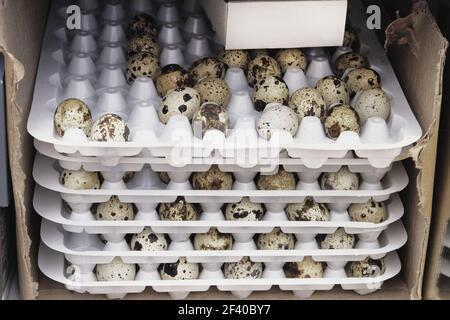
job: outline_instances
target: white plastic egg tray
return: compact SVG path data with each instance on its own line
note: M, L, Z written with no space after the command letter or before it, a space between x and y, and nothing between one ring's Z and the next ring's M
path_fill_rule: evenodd
M220 291L230 292L240 298L247 298L254 291L267 291L276 286L285 291L292 291L298 298L308 298L317 290L329 290L338 285L344 290L353 290L362 295L372 293L381 288L383 282L396 276L401 271L401 264L397 253L393 252L386 255L385 260L386 269L383 275L371 278L351 278L347 277L344 269L332 270L329 265L325 272L324 278L316 279L312 278L306 279L287 279L283 276L264 272L262 279L240 280L223 279L223 275L219 277L210 278L208 273L202 272L199 280L178 280L166 281L160 280L159 276L154 269L149 272L145 269L140 269L136 279L132 281L101 282L97 281L93 273L94 265L76 266L79 272L74 276L66 277L66 262L64 254L53 251L41 242L38 261L39 267L43 274L55 281L65 285L67 289L81 293L100 294L105 294L112 299L120 299L125 298L127 294L140 293L144 291L149 287L157 293L169 293L173 299L184 299L192 292L204 292L215 286Z
M345 132L335 141L326 138L320 119L313 117L304 117L297 134L294 138L285 132L275 132L270 141L259 138L255 123L258 116L253 107L244 73L238 69L229 69L225 78L233 93L228 108L231 120L231 129L227 135L211 129L201 139L195 135L188 119L183 116L173 116L166 126L160 122L156 111L161 97L157 96L153 82L147 78L139 78L131 88L127 85L123 71L126 65L124 46L126 46L125 29L128 16L147 10L148 1L130 1L129 11L120 1L105 1L105 6L101 10L89 12L95 5L82 1L88 9L83 17L83 31L70 35L65 32L64 7L67 1L55 0L52 6L43 45L32 107L28 123L28 131L37 140L51 144L57 152L102 158L118 164L125 157L135 156L146 152L155 157L162 157L171 163L189 164L194 158L202 158L217 154L221 157L231 159L237 164L254 159L258 161L269 158L275 158L285 149L291 158L301 158L307 167L319 168L330 158L342 158L352 149L358 157L367 159L373 167L388 167L401 152L420 138L422 131L408 104L388 59L374 33L363 26L365 19L362 7L355 6L351 17L353 24L361 29L362 53L367 56L371 67L381 74L383 88L391 98L392 111L388 121L373 117L363 126L360 134ZM190 15L185 23L172 4L165 4L156 11L157 20L164 24L159 38L162 47L161 64L176 63L187 66L198 58L217 54L218 47L210 30L205 29L208 23L201 13ZM53 128L53 115L58 103L66 98L78 98L88 103L91 107L94 117L111 112L123 116L131 129L131 142L91 142L81 130L69 130L63 138L58 137ZM312 85L319 79L332 73L330 64L337 56L326 57L321 49L307 50L310 61L306 74L299 69L289 70L284 76L291 92L301 87ZM345 48L338 48L337 53L347 52Z

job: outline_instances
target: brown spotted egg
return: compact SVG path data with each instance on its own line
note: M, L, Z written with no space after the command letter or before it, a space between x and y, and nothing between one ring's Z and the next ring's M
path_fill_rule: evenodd
M202 134L212 129L221 131L226 134L229 128L230 123L229 116L225 107L212 103L206 103L200 107L193 117L193 126L195 131L200 127Z
M92 116L91 112L89 108L83 101L76 99L67 99L59 104L55 112L54 119L54 126L58 135L62 137L68 129L81 129L88 137L92 124Z
M263 234L259 234L257 241L257 246L258 250L293 250L295 243L295 238L293 234L289 234L282 232L280 228L278 227L273 229L271 233Z
M385 263L383 258L378 260L373 259L367 258L362 261L358 261L350 262L346 265L345 269L348 277L361 278L377 277L383 275L385 272Z
M372 199L365 203L361 203L353 204L349 207L348 212L350 217L352 221L360 222L377 223L381 223L387 219L387 215L385 206L383 202L376 202Z
M156 38L149 34L137 34L132 37L128 40L128 52L129 58L137 53L148 53L152 54L158 58L161 49Z
M362 55L358 53L353 52L349 52L342 55L337 58L335 64L335 69L336 73L338 76L342 76L348 68L363 68L367 66L368 65L365 57Z
M355 244L355 236L346 233L344 228L339 228L334 232L336 233L319 236L322 240L320 241L320 245L321 249L350 249L354 248Z
M210 57L206 57L195 61L189 70L190 78L193 84L195 84L199 81L205 78L217 78L224 79L226 70L226 66L223 62L216 58Z
M270 56L269 51L266 49L252 49L248 51L250 56L250 59L254 59L258 57L259 56Z
M233 239L231 234L225 234L221 233L215 228L211 228L207 233L203 234L196 234L194 238L194 246L195 250L211 251L224 250L231 250L233 243Z
M190 86L189 73L180 66L176 64L171 64L166 66L162 69L161 73L156 80L156 87L159 95L162 97L166 96L168 92L172 90Z
M195 263L191 263L187 262L186 258L182 257L175 263L168 263L160 265L160 275L162 280L193 280L198 279L200 272L199 265Z
M153 37L157 37L158 35L158 30L156 26L156 24L152 16L151 16L147 14L140 14L132 18L128 26L128 38L132 38L134 36L140 34L148 34L152 36Z
M89 172L82 169L76 171L68 170L64 170L61 174L59 180L60 184L65 187L74 190L83 190L96 189L100 189L100 183L99 174L96 172Z
M354 109L350 106L345 104L335 104L327 111L324 123L326 135L331 139L335 140L338 139L342 132L352 131L359 134L360 130L360 120L358 115Z
M301 279L310 278L314 279L315 278L322 278L324 274L325 267L323 263L314 261L311 257L306 257L300 262L289 262L284 265L283 269L285 274L287 278L297 278Z
M335 76L328 76L316 82L316 88L324 100L327 107L329 107L334 104L340 103L347 104L350 102L349 91L345 82L339 78Z
M105 114L96 120L92 126L90 136L90 140L100 142L125 142L129 140L130 131L125 121L119 116L115 114Z
M254 104L255 109L260 112L264 110L269 103L274 103L287 104L289 97L289 90L286 84L282 78L275 76L268 76L258 81L256 84L255 84L252 97Z
M328 208L323 204L315 202L312 197L308 197L301 203L297 203L289 204L285 209L287 216L290 221L330 221L330 214Z
M131 250L136 251L166 251L168 248L168 242L164 234L157 234L152 231L150 227L146 227L141 233L133 235L131 240L130 245Z
M257 121L256 126L258 134L263 138L267 140L270 140L275 131L284 131L288 132L293 136L295 136L298 130L299 126L299 120L297 114L290 108L286 106L280 104L276 104L267 106Z
M381 87L381 78L379 74L374 70L372 69L362 68L352 70L348 73L344 79L349 89L351 99L354 98L357 93L364 90L379 88Z
M374 117L379 117L385 120L389 118L391 107L390 100L386 93L381 89L371 89L362 91L356 97L353 105L355 110L358 114L362 123L365 123L369 118Z
M158 210L161 220L166 221L193 221L197 220L200 211L197 205L187 203L183 197L179 197L174 203L164 203L160 204Z
M150 53L136 53L129 58L127 68L126 76L128 84L132 85L137 78L142 77L148 77L155 81L161 73L161 69L157 57Z
M213 165L208 171L204 172L197 172L193 174L192 179L192 185L195 190L231 190L233 185L233 177L231 173L221 171L217 165Z
M278 172L274 175L260 175L258 179L257 184L259 190L296 190L296 179L294 174L286 171L281 167Z
M264 267L262 263L258 262L253 262L247 257L245 257L236 263L225 263L223 268L224 274L225 279L261 279Z
M280 50L275 54L275 58L281 68L282 73L285 73L289 67L296 67L306 71L307 61L306 57L303 52L299 49L291 48L293 49L288 49Z
M254 86L261 80L269 76L274 76L281 77L282 73L281 74L281 69L277 61L273 58L269 56L265 55L260 55L255 58L249 62L247 76L248 83L252 86Z
M111 263L107 264L98 264L95 269L96 275L98 281L133 281L136 276L136 264L130 264L124 263L120 257L116 257Z
M227 66L229 68L239 68L245 71L247 70L248 64L250 60L250 57L248 51L244 50L225 50L222 54L221 59Z
M134 220L135 213L133 204L127 203L122 203L117 196L113 196L107 202L98 204L95 210L95 214L96 220L111 221L129 221Z
M358 52L359 52L361 44L357 33L353 30L349 29L347 29L344 34L343 47L353 48L352 49L353 51Z
M326 108L325 102L317 89L311 88L303 88L296 91L291 97L289 101L289 107L295 111L300 121L305 117L308 116L318 117L322 121L324 120Z
M159 110L158 114L160 119L162 123L167 124L172 116L179 115L185 116L190 120L192 119L195 113L199 110L201 103L201 98L199 93L195 89L187 87L183 87L169 91L169 93L162 99Z
M202 103L206 103L210 102L224 107L227 107L231 94L230 89L228 85L223 79L217 78L206 78L199 81L194 87L200 95L202 99Z
M263 204L255 203L251 202L249 197L244 197L239 203L229 204L226 207L225 214L226 220L233 221L237 220L240 221L261 221L265 213L265 209Z
M359 190L360 179L359 175L350 171L347 166L343 166L336 172L329 172L323 173L320 181L321 189L324 190Z

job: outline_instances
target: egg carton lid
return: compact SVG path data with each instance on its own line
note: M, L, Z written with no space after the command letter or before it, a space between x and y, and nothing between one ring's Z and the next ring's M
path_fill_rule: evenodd
M143 291L148 287L152 287L156 292L198 292L207 291L211 286L215 286L222 291L268 291L273 286L279 286L281 290L331 290L335 285L339 285L345 290L378 289L382 283L396 276L401 270L401 263L397 253L393 252L387 255L385 259L386 270L383 275L373 278L350 278L292 279L253 279L249 280L243 279L237 280L225 279L173 280L169 281L157 280L145 280L106 282L95 281L83 282L71 280L65 277L65 259L63 254L54 251L41 242L39 250L38 263L40 271L49 278L57 282L65 285L68 289L83 292L87 292L93 294L118 294L139 293Z
M38 185L35 189L33 202L36 212L45 219L59 225L65 230L72 233L105 234L114 234L118 233L135 234L142 232L145 227L151 227L155 233L205 233L212 227L217 227L220 232L225 233L269 233L276 227L281 227L282 231L286 233L303 234L327 234L334 233L338 227L343 227L348 234L368 234L369 232L380 233L402 217L404 213L404 208L398 194L394 194L386 203L387 219L379 224L345 221L314 222L296 221L147 221L143 220L125 221L81 221L71 220L64 211L61 197L57 193L44 188Z

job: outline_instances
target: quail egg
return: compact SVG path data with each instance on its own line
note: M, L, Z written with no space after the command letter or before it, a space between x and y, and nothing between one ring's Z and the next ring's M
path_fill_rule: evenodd
M286 171L281 167L278 172L274 175L260 175L257 184L259 190L296 190L296 179L294 174Z
M110 200L104 203L101 203L96 206L95 214L96 220L113 221L129 221L134 220L135 213L133 204L123 203L119 200L117 196L112 196Z
M259 279L262 277L263 269L264 267L262 263L258 262L253 262L247 257L245 257L236 263L225 263L223 267L224 275L225 279Z
M159 110L159 117L162 123L167 124L172 116L179 115L185 116L190 120L192 119L195 113L199 110L201 103L201 97L199 93L195 89L187 87L182 88L174 89L168 92L168 94L162 99Z
M248 83L252 86L254 86L261 80L269 76L274 76L281 77L281 69L277 61L273 58L269 56L265 55L260 55L255 58L249 62L247 76Z
M385 272L385 264L384 259L376 260L369 258L367 258L363 261L349 262L346 266L346 272L348 277L362 278L377 277L383 275Z
M128 26L128 38L131 38L136 35L141 34L148 34L154 37L158 37L158 30L156 26L156 24L152 16L151 16L147 14L140 14L134 17L133 17Z
M225 50L222 54L221 59L227 66L229 68L239 68L245 71L247 70L248 65L250 58L248 51L244 50Z
M137 34L128 40L128 55L129 57L133 56L138 53L149 53L157 57L159 56L160 52L160 47L156 38L149 34Z
M270 56L269 51L266 49L253 49L248 51L250 56L250 59L254 59L260 56Z
M193 117L193 121L194 131L201 127L201 131L203 134L209 130L213 129L221 131L226 134L229 128L230 122L229 116L225 107L212 103L206 103L199 108Z
M386 220L387 216L385 206L383 202L376 202L372 199L365 203L357 204L353 204L348 208L349 215L352 221L363 222L376 223L380 223Z
M132 85L137 78L142 77L148 77L155 81L160 74L161 70L157 57L150 53L137 53L129 58L127 68L126 76L128 84Z
M266 140L270 140L273 134L277 131L285 131L289 133L293 136L295 136L298 130L299 126L299 120L297 114L290 108L286 106L278 104L274 104L266 107L264 111L261 115L256 124L257 131L260 136Z
M233 183L233 177L231 173L222 172L217 165L213 165L208 171L204 172L197 172L193 174L192 179L192 185L195 190L231 190Z
M169 184L171 180L169 174L166 172L160 172L159 175L160 180L165 184Z
M88 137L92 124L92 116L91 112L89 108L83 101L76 99L67 99L59 104L56 110L54 117L54 126L58 135L63 137L66 131L70 129L81 129Z
M226 70L226 65L221 61L215 58L211 57L206 57L195 61L189 71L191 81L195 84L199 81L205 78L217 78L224 79Z
M168 92L172 90L190 86L189 73L180 66L176 64L171 64L166 66L162 69L161 73L156 80L156 86L158 94L163 97L167 95Z
M226 220L233 221L237 220L240 221L261 221L265 213L265 209L262 204L256 203L251 202L249 197L244 197L239 203L231 204L227 204L225 212Z
M350 106L345 104L335 104L327 111L324 123L326 135L331 139L335 140L338 139L342 132L350 131L359 134L360 130L360 120L358 115L354 109Z
M311 88L303 88L296 91L291 97L289 101L289 107L296 112L300 121L307 116L311 116L319 118L322 122L324 120L326 108L325 102L317 89Z
M354 104L354 109L358 114L362 123L365 123L369 118L374 117L379 117L385 120L389 118L391 107L389 98L385 92L381 89L371 89L362 91L355 99Z
M284 265L283 269L287 278L298 278L302 279L311 278L322 278L324 274L324 265L322 262L318 262L314 261L311 257L306 257L300 262L289 262Z
M282 232L280 228L278 227L273 229L272 233L262 234L259 235L257 241L257 246L258 250L293 250L295 243L295 238L293 234L289 234Z
M198 279L200 273L200 269L198 263L188 263L186 258L182 257L175 263L168 263L160 265L160 275L162 280L193 280Z
M100 189L100 181L99 176L97 172L88 172L82 169L77 171L65 170L61 173L59 181L60 181L60 184L69 189L74 190L83 190L96 189Z
M329 107L335 104L341 103L342 104L348 104L350 101L349 95L349 91L345 82L339 78L335 76L327 76L316 83L316 88L324 100L327 107Z
M166 251L168 248L168 242L164 234L157 234L152 231L150 227L146 227L141 233L133 235L130 245L132 251Z
M301 203L297 203L289 204L286 208L286 213L290 221L330 221L330 214L328 208L323 204L315 202L312 197L308 197Z
M202 103L206 103L210 102L224 107L227 107L231 94L230 89L228 85L223 79L217 78L206 78L199 81L194 87L199 93L202 99Z
M123 177L123 179L122 179L124 183L129 183L135 176L135 172L126 172Z
M322 240L320 241L320 245L321 249L352 249L355 245L355 236L353 235L347 234L344 229L345 228L339 228L332 234L324 235Z
M280 50L275 54L275 58L278 63L281 67L282 73L285 73L289 67L296 67L305 70L307 66L307 61L306 57L303 52L299 49L291 48L293 49L288 49Z
M336 172L327 172L322 175L321 180L321 190L359 190L360 179L357 173L350 172L347 166L343 166Z
M381 78L375 70L372 69L362 68L352 70L348 73L344 79L346 83L350 93L350 97L354 98L358 92L365 90L373 89L381 87Z
M120 257L116 257L111 263L107 264L98 264L96 267L96 276L98 281L131 281L135 280L136 274L136 264L130 264L124 263Z
M222 250L232 250L233 239L231 234L226 234L220 233L216 228L212 228L205 234L196 234L194 238L194 246L195 250L213 251Z
M166 221L193 221L197 220L200 211L197 205L187 203L183 197L179 197L174 203L164 203L160 204L158 210L161 220Z
M342 55L337 58L335 64L335 70L337 75L342 76L348 68L363 68L367 66L367 62L365 57L362 55L358 53L353 52L349 52Z
M130 131L125 121L119 116L115 114L105 114L96 120L93 125L91 129L90 140L100 142L125 142L129 140Z
M343 47L345 47L352 48L354 52L359 52L361 43L357 34L354 30L350 29L347 29L344 34Z
M256 110L260 112L264 110L269 103L274 103L287 104L289 97L289 90L286 84L282 78L275 76L267 76L259 81L255 84L252 97L254 104Z

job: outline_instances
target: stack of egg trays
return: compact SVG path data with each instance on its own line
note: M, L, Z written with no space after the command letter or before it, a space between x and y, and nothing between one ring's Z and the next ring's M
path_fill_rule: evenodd
M420 137L421 131L406 101L390 65L374 35L363 30L360 36L363 43L362 53L367 55L373 68L383 77L383 88L392 98L392 113L389 121L370 121L362 130L361 137L346 132L335 142L325 138L321 124L315 119L307 117L295 138L275 134L273 139L267 142L257 137L253 108L243 70L229 69L226 79L233 93L229 108L234 131L228 138L217 132L207 132L202 139L195 138L187 119L176 116L166 127L159 123L154 107L160 102L152 81L141 77L130 89L124 78L126 39L124 29L128 18L122 1L78 1L83 10L83 31L70 36L64 30L65 1L53 1L38 73L35 95L28 125L38 151L59 161L37 155L34 172L36 182L35 208L43 217L39 265L44 274L78 292L105 294L112 298L122 298L128 293L142 292L148 286L159 292L168 292L175 298L185 298L190 291L207 291L210 286L245 297L255 290L268 290L274 285L302 297L310 296L315 290L330 290L334 285L363 294L379 289L384 281L399 273L401 266L395 251L406 242L406 234L400 220L404 210L396 193L407 185L408 179L401 164L391 164L401 151ZM207 23L192 1L186 1L186 5L179 15L187 17L187 24L180 23L172 3L162 4L157 16L166 22L160 37L162 47L161 64L177 63L187 67L198 58L216 54L221 48L206 29ZM94 117L110 111L122 115L131 128L132 141L124 143L92 143L80 132L74 130L61 139L53 133L53 114L57 104L65 98L80 98L93 107ZM286 170L299 173L300 181L297 191L257 191L253 182L254 175L275 163L283 165ZM330 206L332 221L322 223L288 222L283 211L286 203L302 202L307 195ZM113 195L117 195L121 201L135 203L139 209L136 221L122 222L91 221L89 209L93 203L106 202ZM205 171L213 164L219 164L222 170L233 172L236 182L232 191L191 191L188 178L192 172ZM321 49L308 50L310 66L306 74L294 68L284 76L291 92L302 86L315 84L317 80L332 73L329 59L323 58ZM95 281L92 271L96 264L111 262L117 255L127 262L141 264L140 276L133 282L105 283ZM179 196L184 196L188 202L201 204L204 211L200 221L186 222L166 222L158 220L155 209L159 202L172 202ZM124 240L125 234L141 232L147 225L156 232L169 234L173 241L168 252L146 253L130 252ZM220 208L224 203L237 202L247 195L254 202L265 203L268 209L265 221L248 223L224 221ZM351 170L360 173L364 179L360 191L319 191L317 180L322 172L336 171L343 165L349 165ZM154 272L156 264L175 261L181 256L187 257L188 261L202 263L203 271L199 280L185 281L160 281ZM221 232L232 233L236 241L234 250L219 252L193 252L189 234L206 232L210 227L218 227ZM73 191L62 187L58 181L60 169L81 169L100 171L105 179L101 190ZM350 222L346 210L350 203L365 202L372 198L379 201L388 201L388 221L378 225ZM239 261L244 255L266 264L263 280L224 280L219 268L223 263ZM270 232L275 226L296 235L298 240L296 250L271 252L254 250L253 234ZM304 256L312 256L315 260L327 262L326 277L322 279L285 279L281 268L285 261L301 261ZM377 258L386 257L386 273L375 278L365 279L348 278L343 268L348 261L360 261L367 257ZM350 250L318 250L314 235L332 233L339 227L344 227L348 233L358 235L358 248ZM152 13L148 1L131 1L129 16L141 12ZM67 278L64 271L67 261L81 268L81 278ZM167 171L172 181L167 188L156 181L154 172ZM122 183L123 173L139 171L129 188ZM101 247L88 245L98 243L97 235L103 235L108 245ZM63 209L62 199L74 209L70 216ZM175 130L188 139L174 141L172 134ZM354 21L362 21L362 10L354 10ZM349 48L339 48L331 62L341 53L347 52ZM238 158L242 154L251 155L243 160ZM183 37L176 36L181 28Z
M258 161L265 158L275 158L285 149L290 157L303 160L307 166L316 168L326 163L327 159L344 157L350 150L376 167L386 167L408 147L421 137L422 131L409 106L387 57L373 32L363 26L364 14L360 3L355 3L351 15L353 25L360 27L361 53L367 57L371 67L381 75L383 89L391 99L392 108L391 115L387 121L377 118L370 119L363 126L360 134L345 132L335 141L326 137L321 122L316 117L304 117L295 138L284 132L278 132L268 141L258 136L254 125L259 115L254 110L248 85L243 70L230 68L225 79L233 92L228 108L231 120L231 129L229 135L213 130L207 131L203 137L196 137L187 118L183 116L173 116L166 126L161 123L156 113L161 98L157 95L153 82L145 78L138 79L130 88L122 71L126 66L126 27L127 17L143 11L152 13L149 1L130 1L128 8L120 1L106 1L99 11L98 1L80 1L84 8L82 31L72 34L65 31L65 5L67 1L55 0L51 10L37 76L34 98L28 124L28 131L37 140L50 144L60 153L100 157L112 165L117 165L123 158L145 153L172 161L188 163L194 158L203 158L214 154L237 161L240 155L247 154ZM188 5L196 1L186 1L184 9L177 10L176 3L167 2L157 9L157 4L153 2L154 12L159 22L165 22L159 38L162 49L160 61L162 66L173 62L187 67L198 58L217 54L221 47L216 42L208 22L195 5ZM62 139L53 131L53 115L57 105L66 98L77 98L87 102L95 117L105 113L117 113L126 120L131 131L130 142L90 142L81 130L69 130ZM331 66L338 56L352 49L340 47L331 58L325 57L323 49L311 49L306 51L310 64L305 74L301 69L291 68L284 76L291 93L303 86L314 86L318 79L333 74Z

